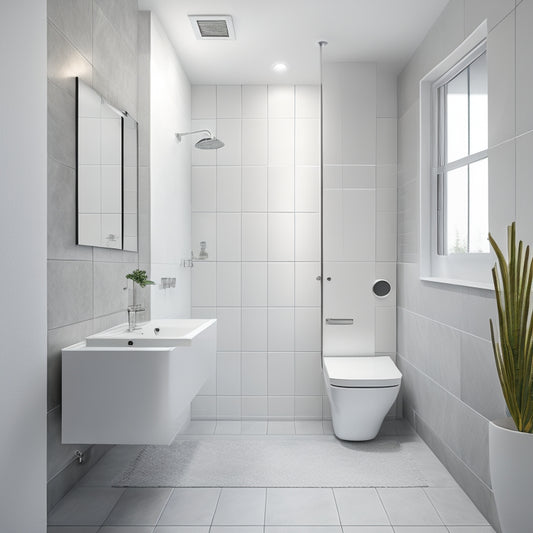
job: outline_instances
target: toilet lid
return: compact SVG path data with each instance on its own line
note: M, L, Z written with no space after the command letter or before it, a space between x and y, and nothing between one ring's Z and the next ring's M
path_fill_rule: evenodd
M324 359L324 370L328 378L331 385L356 388L359 387L387 387L399 385L401 381L402 375L390 357L386 356L326 356Z

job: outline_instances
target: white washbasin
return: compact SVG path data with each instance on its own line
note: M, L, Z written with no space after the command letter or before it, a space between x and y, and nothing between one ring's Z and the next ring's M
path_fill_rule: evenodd
M127 322L86 338L86 347L163 347L190 346L193 338L217 321L213 319L160 319L149 321L130 333Z

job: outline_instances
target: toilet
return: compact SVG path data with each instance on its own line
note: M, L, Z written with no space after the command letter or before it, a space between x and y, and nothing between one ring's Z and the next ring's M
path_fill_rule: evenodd
M397 397L399 392L402 375L390 357L386 356L363 355L359 356L323 356L323 370L327 394L330 401L334 433L340 439L350 441L364 441L374 439L379 431L384 419Z

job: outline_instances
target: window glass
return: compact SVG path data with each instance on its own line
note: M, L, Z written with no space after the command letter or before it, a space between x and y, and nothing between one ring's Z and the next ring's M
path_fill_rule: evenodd
M472 154L487 149L488 137L487 133L488 129L488 103L487 80L487 69L486 54L482 54L479 58L474 61L469 67L470 75L470 146L469 154Z
M468 171L467 167L461 167L447 173L446 186L447 226L446 230L447 238L447 253L468 253Z
M446 162L451 162L467 156L469 152L468 147L469 142L468 129L469 114L468 111L468 69L466 69L449 82L446 87Z

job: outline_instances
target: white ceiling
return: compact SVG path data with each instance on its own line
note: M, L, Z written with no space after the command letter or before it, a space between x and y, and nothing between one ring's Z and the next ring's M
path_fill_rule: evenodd
M319 82L319 39L330 42L324 51L325 61L367 61L391 64L399 71L408 60L446 4L446 0L139 0L140 9L153 11L158 17L173 44L192 84L314 83ZM188 14L221 15L232 15L236 34L235 41L209 40L197 40L188 18ZM289 70L282 74L273 73L270 66L279 60L289 64Z

